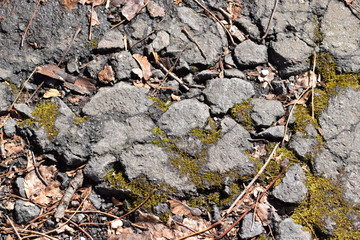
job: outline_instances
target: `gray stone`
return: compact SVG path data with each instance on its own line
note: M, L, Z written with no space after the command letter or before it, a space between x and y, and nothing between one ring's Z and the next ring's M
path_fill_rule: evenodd
M154 213L158 216L161 216L167 213L169 210L168 204L164 203L159 203L152 209L154 209Z
M221 134L223 135L234 128L237 124L237 122L233 119L230 117L226 117L221 121L220 126L221 124Z
M266 139L275 140L281 140L284 136L285 130L285 126L272 126L257 134L258 137L261 137Z
M175 142L176 147L181 150L192 156L194 156L199 153L201 152L203 145L201 141L197 138L191 136L186 139L182 138L179 140Z
M8 119L10 120L7 120L5 126L4 124L3 129L5 136L6 136L10 138L14 136L16 132L16 120L12 119Z
M360 43L360 34L357 30L360 24L356 14L353 13L351 9L341 2L334 1L330 1L327 9L321 22L321 30L324 34L324 38L322 42L322 46L326 52L329 52L335 59L338 68L342 71L347 71L356 72L360 70L360 50L358 47Z
M312 239L311 234L307 231L302 230L302 226L294 223L294 220L291 218L287 218L285 219L279 223L276 230L276 239L283 240L310 240Z
M233 22L237 25L241 27L241 29L244 29L246 33L250 35L252 39L256 39L260 37L260 33L259 28L255 25L257 24L253 23L251 18L246 16L242 16L238 18Z
M305 185L306 178L301 166L302 165L296 164L292 164L288 169L280 184L276 186L272 192L273 195L278 199L284 202L289 203L300 203L305 197L307 193L307 189Z
M250 102L250 107L251 105L253 111L251 114L251 118L254 122L256 126L261 127L268 127L270 126L277 121L277 119L285 115L285 112L281 103L281 102L274 100L269 100L257 98L256 99L252 99Z
M255 43L250 40L247 40L243 42L239 44L238 44L234 50L234 56L237 63L240 67L253 67L259 65L264 64L268 62L268 58L267 47L263 45L259 45Z
M11 99L9 98L10 92L9 90L4 84L0 83L0 113L8 111L8 110L12 103L11 104Z
M225 69L224 72L224 76L227 78L237 78L244 79L246 78L245 74L241 71L235 68L231 68L233 69Z
M347 173L342 176L341 175L340 183L342 187L344 190L343 195L343 199L348 202L355 206L360 204L360 192L359 194L360 186L360 168L359 164L358 164L351 166L352 165L347 166L346 171Z
M34 204L29 202L25 202L22 200L17 200L15 203L14 214L15 220L17 224L23 224L25 225L29 223L29 222L40 214L40 208L39 208Z
M97 49L100 50L106 50L121 49L121 50L125 48L123 36L123 34L116 29L112 30L107 31L104 36L98 44Z
M25 190L25 179L22 177L18 177L15 182L19 192L20 196L24 198L27 198Z
M134 68L138 68L140 67L129 51L121 51L123 52L115 53L113 57L115 59L111 61L116 75L116 80L130 80L131 74L131 70Z
M159 31L156 36L156 37L152 43L151 44L151 45L156 52L160 51L165 48L170 44L170 37L168 33L164 31Z
M219 76L219 72L215 71L208 70L204 70L202 71L197 74L196 73L195 79L198 81L202 81L218 77Z
M144 88L139 88L124 82L120 82L111 87L104 87L99 90L84 107L83 110L84 114L95 117L104 117L109 114L113 117L119 116L124 117L134 116L146 112L153 103L146 95L147 91L149 91Z
M0 79L6 80L7 79L11 78L12 74L12 71L9 69L5 69L0 67Z
M244 152L246 150L250 150L252 146L247 139L250 139L250 134L242 127L237 123L232 129L225 133L221 139L219 139L216 145L212 146L208 149L208 155L207 162L205 165L206 169L213 172L217 172L224 173L231 170L239 170L241 176L246 176L255 173L254 166L255 168L254 162L252 162Z
M252 97L255 93L253 86L248 82L244 80L236 78L226 79L228 78L219 78L207 81L206 88L203 92L207 100L210 104L211 108L211 112L214 114L224 114L232 107L236 104L241 104L245 100Z
M107 154L106 155L97 157L97 156L92 157L84 169L84 175L86 176L95 182L99 182L103 181L105 177L113 167L113 166L116 161L116 159L113 155Z
M208 106L194 99L187 99L176 103L172 104L166 112L160 118L158 123L160 128L165 131L167 135L181 136L186 135L191 129L198 128L204 128L210 116Z
M308 124L305 128L305 133L299 132L295 133L295 135L291 140L289 144L289 148L295 152L298 156L302 158L306 158L308 153L312 152L313 148L319 144L317 137L317 132L315 128L312 124Z
M244 218L242 221L242 224L240 229L239 236L242 239L249 239L257 236L266 230L263 227L261 222L255 221L254 220L254 214L252 213L248 213Z
M308 70L309 70L310 66L308 62L307 62L309 57L312 54L313 48L309 46L303 41L298 38L289 35L283 34L278 34L277 41L270 44L269 58L279 69L279 73L281 77L290 77L288 76L299 74Z
M23 103L17 103L19 104L14 104L14 109L21 114L23 114L25 117L32 118L32 113L34 110L34 108L33 107L29 107L27 104Z
M99 55L99 56L93 59L87 66L87 71L90 75L91 78L97 79L99 72L103 70L105 65L106 65L108 59L107 56L101 55Z
M78 60L76 58L72 58L72 60L71 58L67 64L66 63L66 68L69 73L79 73Z
M227 54L226 56L225 54L224 60L225 64L227 64L231 66L232 67L236 67L236 65L233 59L232 54Z
M152 144L136 144L131 147L127 149L121 154L120 159L122 165L124 166L125 172L129 180L133 180L138 177L145 176L149 180L157 184L164 183L176 188L181 191L195 191L195 186L185 177L180 177L177 173L173 171L169 164L169 159L167 155L163 149Z

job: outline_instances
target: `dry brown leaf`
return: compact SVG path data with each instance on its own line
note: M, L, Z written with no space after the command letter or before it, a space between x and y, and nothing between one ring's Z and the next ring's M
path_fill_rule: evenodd
M152 75L151 68L151 66L146 56L142 56L138 54L133 54L133 56L137 61L141 67L143 74L143 76L145 80L149 80Z
M135 221L136 223L141 222L158 223L162 222L161 221L160 218L152 214L146 213L143 212L139 210L139 214L136 218Z
M293 100L286 105L287 106L296 104L300 104L304 106L306 106L306 103L309 98L311 94L311 91L309 91L305 93L301 98L302 99L296 100L298 99Z
M61 96L61 93L56 89L50 89L48 90L44 93L43 98L46 98L57 97Z
M66 10L70 10L74 9L77 3L77 0L61 0L60 3L64 6Z
M113 70L111 66L104 66L104 68L103 70L99 72L98 77L99 81L103 83L107 84L113 81L115 81L115 75Z
M91 24L92 26L99 25L100 25L96 11L92 11L91 13L90 9L87 14L88 15L89 23L91 20ZM92 14L92 19L91 17Z
M129 21L134 18L137 14L138 10L141 9L144 4L144 1L142 0L129 0L122 9L121 11L123 16Z
M276 211L274 207L267 201L267 199L262 198L263 200L259 203L258 204L256 210L256 214L257 216L264 226L268 226L271 222L271 220L273 216Z
M163 8L157 3L153 1L150 1L147 5L147 9L149 12L150 16L154 18L157 17L164 17L165 15L165 9Z
M190 207L186 204L176 199L172 199L167 201L170 203L171 212L174 214L176 214L182 216L200 216L202 211L197 208L194 208Z

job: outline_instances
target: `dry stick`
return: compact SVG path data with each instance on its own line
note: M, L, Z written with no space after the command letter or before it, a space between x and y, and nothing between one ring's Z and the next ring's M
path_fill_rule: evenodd
M56 238L46 235L46 233L43 233L31 230L23 230L26 232L33 234L33 235L45 237L51 240L58 240L58 238ZM25 237L22 239L27 238L34 237L30 235L30 236Z
M35 68L32 73L31 73L29 77L24 83L20 91L12 104L9 108L8 111L10 111L13 107L16 102L21 94L26 84L30 79L36 71L37 69L37 67L35 67Z
M276 0L275 3L275 5L273 11L269 20L269 21L265 34L261 39L265 39L267 36L269 32L271 23L275 14L278 4L279 0Z
M126 21L126 19L123 20L119 23L118 23L111 28L112 29L116 28L117 27Z
M216 22L217 20L219 24L224 28L228 35L230 39L232 44L235 45L235 43L230 32L229 31L223 23L210 11L198 1L196 0L192 0L195 2L202 8L207 12L214 18L216 19Z
M6 215L5 215L8 220L10 223L16 234L18 238L18 239L22 240L22 239L17 230L10 218Z
M280 142L276 144L273 150L267 160L263 166L252 180L239 196L237 198L234 202L226 212L226 215L228 215L233 209L237 203L238 202L239 202L242 197L250 188L259 177L265 169L272 159L274 154L276 153L276 151L280 144Z
M54 216L57 220L63 218L65 213L65 211L69 204L74 194L81 185L82 185L84 176L83 175L82 170L80 170L76 175L70 182L69 186L65 192L61 201L57 208L55 213Z
M80 28L79 26L73 37L67 49L59 62L57 66L61 66L60 65L62 62L64 58L70 49L74 42L77 36L81 30L81 26Z
M185 32L192 42L193 41L195 43L206 60L207 57L205 53L202 49L198 43L190 34L187 30L185 26L182 30Z
M43 0L38 0L36 7L30 20L26 29L24 33L21 41L21 45L19 46L23 47L24 41L28 30L32 21L39 6L41 1Z
M204 229L200 231L184 236L176 239L177 240L183 240L190 237L195 236L210 230L220 224L221 224L221 220L219 220L219 221Z
M132 210L129 212L111 221L106 223L107 224L111 224L111 223L121 219L136 211L138 209L148 201L155 191L157 189L153 189L149 195L145 200Z
M144 40L149 36L155 32L160 25L165 19L166 15L162 18L162 19L152 31L144 37L133 44L130 48L130 49L134 47L136 45Z
M22 170L14 171L6 173L0 175L0 179L1 178L7 175L18 173L26 171L31 169L32 168L34 167L32 166L31 166L27 168ZM42 165L40 164L46 160L44 160L40 162L37 164L37 166Z
M77 224L73 221L65 217L62 217L67 221L68 221L74 225L81 231L90 239L93 240L93 239L89 233L87 232Z
M224 237L227 233L239 223L247 213L255 207L257 203L257 201L251 205L243 214L240 218L236 221L226 230L218 237L215 239L220 239ZM259 200L259 202L262 198L272 186L281 176L282 175L286 172L286 167L287 166L283 167L281 171L277 176L267 187L264 192L260 195Z
M311 83L312 85L311 84L312 88L312 117L313 121L315 119L314 116L314 91L316 82L316 78L313 78ZM316 60L316 53L314 50L314 60L313 69L313 73L315 73L315 68L316 64L315 66Z
M42 176L39 171L36 165L35 157L33 151L29 150L29 154L34 166L34 170L37 176L42 182L45 186L48 186L48 184Z
M90 16L90 25L89 32L89 36L88 40L91 40L92 28L93 13L94 5L95 1L92 1Z
M96 210L84 210L82 211L77 211L77 213L95 213L102 214L106 216L114 218L118 218L119 217L112 214L104 212L103 212ZM71 210L67 210L64 212L69 213L73 213L76 211Z

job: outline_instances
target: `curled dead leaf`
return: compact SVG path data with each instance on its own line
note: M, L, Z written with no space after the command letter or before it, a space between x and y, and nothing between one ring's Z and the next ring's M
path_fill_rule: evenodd
M115 81L115 75L113 70L111 66L105 66L103 70L99 72L98 77L99 81L103 83L107 84L113 81Z
M138 54L133 54L133 56L137 61L141 67L143 73L143 77L145 80L149 80L152 75L151 68L151 66L146 56L142 56Z
M44 93L43 98L46 98L57 97L61 96L61 93L56 89L50 89L48 90Z
M176 214L182 216L200 216L201 214L201 210L197 208L194 208L190 207L186 204L176 199L172 199L167 201L170 203L171 212L174 214Z

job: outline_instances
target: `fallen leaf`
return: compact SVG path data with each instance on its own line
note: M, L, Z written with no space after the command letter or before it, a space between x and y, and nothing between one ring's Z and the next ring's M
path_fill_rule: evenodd
M74 9L77 3L77 0L61 0L60 3L64 6L66 10L70 10Z
M98 77L99 81L103 83L107 84L111 82L115 81L115 75L113 70L111 66L105 66L103 70L99 72Z
M232 18L233 21L237 19L241 14L242 10L241 4L238 0L237 2L238 3L236 3L232 1L230 2L229 3L229 4L227 8L227 11L231 14Z
M284 106L287 106L296 104L300 104L304 106L306 106L306 103L309 98L311 94L311 91L306 92L298 101L297 99L293 100Z
M172 199L167 201L170 203L171 212L174 214L182 216L200 216L202 211L197 208L194 208L190 207L184 203L176 199Z
M57 97L61 96L61 93L56 89L50 89L48 90L44 93L43 98L46 98Z
M152 214L146 213L143 212L139 210L139 215L136 217L135 221L138 222L144 222L155 223L159 223L161 222L160 218Z
M99 25L100 25L100 23L98 19L96 11L92 11L92 13L90 9L87 14L88 15L89 23L91 20L91 24L92 26ZM92 19L91 16L91 12L92 14Z
M173 94L171 94L171 98L176 101L181 101L181 100L180 96L177 96Z
M134 18L137 14L138 10L141 9L144 4L144 1L142 0L129 0L122 9L121 12L124 17L129 21Z
M151 68L151 66L146 56L142 56L138 54L133 54L133 56L137 61L141 67L143 74L143 76L145 80L149 80L152 75Z
M165 15L165 9L163 8L157 3L153 1L150 1L147 5L147 9L149 12L150 16L154 18L157 17L164 17Z

